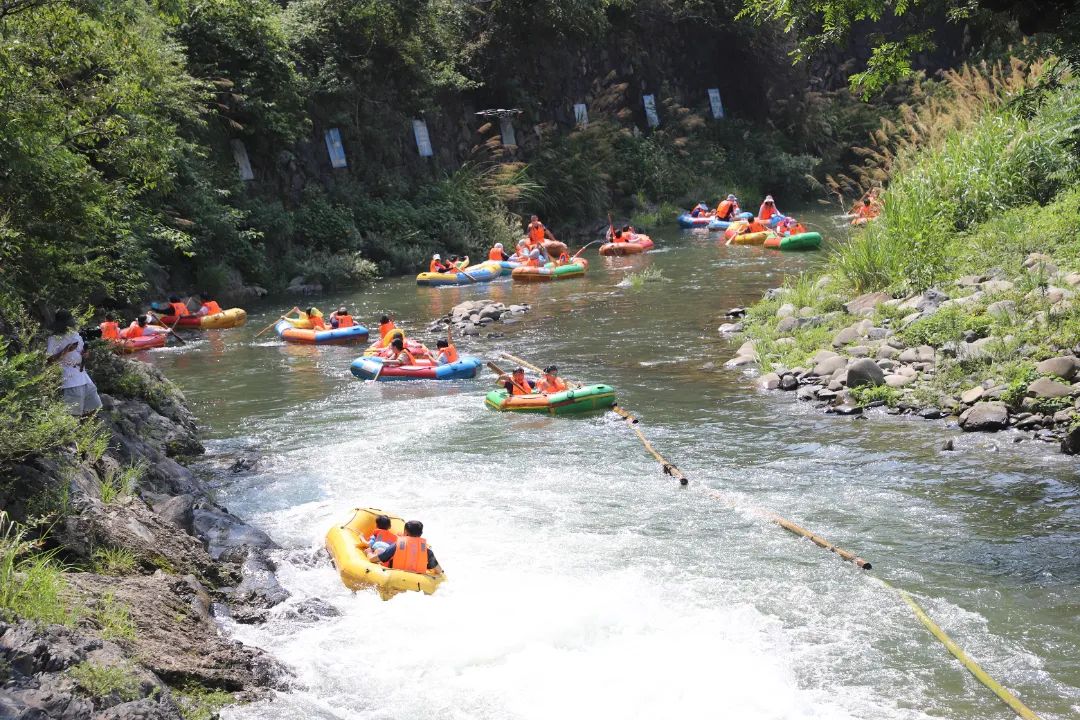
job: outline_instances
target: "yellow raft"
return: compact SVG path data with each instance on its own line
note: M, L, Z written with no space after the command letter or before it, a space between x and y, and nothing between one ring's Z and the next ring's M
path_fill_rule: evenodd
M742 245L762 245L770 234L767 232L757 232L755 233L745 233L733 236L728 242L731 244Z
M332 558L344 585L352 590L375 588L384 601L403 591L419 591L431 595L445 579L445 575L423 574L391 569L367 559L364 550L367 546L366 540L375 531L375 520L380 515L387 515L391 521L391 531L400 536L404 535L404 519L375 508L355 508L352 519L344 525L332 527L326 535L325 546Z

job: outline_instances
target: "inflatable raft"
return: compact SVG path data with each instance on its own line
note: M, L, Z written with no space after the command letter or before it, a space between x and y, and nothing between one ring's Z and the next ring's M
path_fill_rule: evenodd
M726 230L732 223L732 221L725 221L713 217L707 225L709 230ZM751 212L742 212L736 215L737 220L748 220L754 216Z
M766 230L761 232L737 234L734 234L727 240L728 244L741 245L763 245L770 235Z
M636 254L640 254L646 252L654 247L654 243L648 235L636 234L633 241L627 242L610 242L601 245L599 249L600 256L619 256Z
M807 232L783 237L773 235L765 240L764 245L767 248L783 250L814 250L820 247L822 240L822 236L817 232Z
M714 216L710 215L703 215L695 217L689 213L685 212L678 216L677 221L680 227L684 228L705 227L709 226L710 222Z
M415 365L384 365L385 358L369 356L363 356L354 360L350 366L350 370L355 377L365 380L376 379L380 381L403 380L449 380L474 378L484 362L479 358L468 356L461 356L456 362L437 366L432 360L418 360Z
M422 343L410 338L406 338L403 330L396 328L387 333L384 337L376 341L365 349L363 356L368 357L382 356L389 357L393 351L388 349L395 338L400 337L404 340L404 346L415 356L419 356L430 357L430 350Z
M306 344L352 344L366 341L369 334L368 329L360 325L355 325L345 328L319 330L295 327L292 323L283 319L276 323L275 330L280 338L288 342Z
M376 518L380 515L387 515L391 521L391 531L397 535L404 535L404 519L375 508L359 508L354 510L352 518L344 525L332 527L326 534L325 546L330 555L344 585L353 591L374 588L385 601L403 591L419 591L429 595L435 592L444 579L445 575L422 574L390 569L367 559L364 550L367 546L367 540L374 531Z
M159 317L160 322L170 328L174 327L205 330L214 329L226 329L242 326L246 321L246 311L240 308L233 308L209 315L191 315L179 317L168 315Z
M164 347L167 341L167 337L165 333L151 333L133 338L123 338L111 341L122 353L131 353L156 348Z
M491 281L503 274L503 267L501 262L487 261L478 265L469 267L461 271L453 273L439 273L423 272L418 274L416 278L417 285L425 286L468 285Z
M550 264L544 267L518 267L512 271L512 279L516 282L543 282L566 279L583 276L587 270L588 264L584 258L579 258L569 264L557 266Z
M490 408L501 411L565 415L608 410L616 404L614 388L603 384L593 384L579 387L548 395L538 394L512 396L504 389L493 390L486 395L485 404Z

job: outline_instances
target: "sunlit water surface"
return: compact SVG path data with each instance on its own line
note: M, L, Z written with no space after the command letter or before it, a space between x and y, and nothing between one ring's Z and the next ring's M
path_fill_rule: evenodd
M959 434L946 424L871 415L865 420L831 418L785 394L756 393L744 373L718 369L733 349L715 333L724 313L823 258L720 245L704 232L656 233L658 251L636 258L592 259L586 278L530 287L500 281L474 288L420 289L409 278L380 282L372 288L301 300L328 309L346 301L365 325L387 311L424 340L428 323L465 299L484 298L534 307L521 325L492 328L501 336L460 339L461 351L495 359L501 350L560 367L568 378L611 383L652 441L694 481L685 490L663 475L629 429L612 415L573 419L493 413L482 404L492 376L456 383L362 383L347 372L356 348L291 346L257 333L296 299L276 299L251 308L248 326L150 356L192 400L210 444L204 467L222 503L266 530L281 544L280 579L293 596L262 626L229 626L239 639L268 649L295 672L296 691L226 712L232 719L431 718L1005 718L1013 716L930 636L895 595L869 578L876 575L916 593L931 614L982 665L1047 719L1080 717L1080 521L1076 461L1008 434L958 437L956 453L938 453L942 438ZM361 504L420 519L450 578L434 596L404 594L388 602L343 588L325 556L313 561L327 529ZM873 561L873 572L861 571L762 520L762 511L776 511ZM289 609L314 596L334 605L341 616L299 621ZM255 472L234 476L223 470L237 451L262 455ZM665 278L636 289L621 280L649 266ZM703 492L706 487L724 492L724 502Z

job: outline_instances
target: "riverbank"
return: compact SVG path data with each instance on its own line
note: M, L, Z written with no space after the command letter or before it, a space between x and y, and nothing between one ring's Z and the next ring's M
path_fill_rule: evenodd
M265 652L233 641L221 632L220 619L230 615L239 622L257 622L267 608L289 597L274 577L267 551L278 547L264 532L248 525L215 502L208 488L185 464L204 452L195 422L181 391L153 367L100 349L88 365L101 394L100 429L49 456L31 456L7 466L0 492L5 532L0 533L0 556L5 561L3 603L0 609L0 716L18 718L132 718L165 720L211 718L224 704L261 698L269 689L289 687L289 673Z
M855 295L841 291L833 275L805 276L783 287L772 289L740 319L720 326L721 335L743 335L747 339L725 365L730 368L759 368L756 386L766 390L793 391L797 400L817 403L825 412L851 416L872 407L885 407L889 413L917 415L929 419L951 419L963 432L1017 429L1038 440L1059 443L1063 453L1080 452L1080 382L1075 382L1080 366L1075 320L1080 314L1077 299L1080 275L1046 253L1029 253L1014 274L997 269L956 278L952 282L901 298L884 291Z

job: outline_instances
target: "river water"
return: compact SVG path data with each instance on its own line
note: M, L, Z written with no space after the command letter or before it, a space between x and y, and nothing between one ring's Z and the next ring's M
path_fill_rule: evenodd
M424 338L424 327L460 301L478 298L533 304L523 324L497 329L501 337L461 339L461 351L493 358L504 350L542 364L557 362L567 378L612 384L653 443L693 480L685 490L663 475L630 430L612 414L582 418L544 418L495 413L482 405L491 377L454 383L362 383L347 372L356 348L292 346L254 335L294 299L251 307L248 326L150 357L186 391L209 441L207 461L219 501L270 533L282 546L279 578L293 596L264 626L229 626L239 639L265 648L295 671L295 691L225 712L231 719L626 718L1007 718L1013 714L968 674L874 575L910 591L965 650L1044 718L1080 717L1080 491L1075 462L1042 443L1015 443L1013 434L959 436L955 453L937 451L943 439L960 433L943 423L870 415L864 420L828 417L785 394L755 392L743 372L718 369L732 350L715 332L726 309L745 304L823 257L722 246L701 232L657 232L657 251L637 258L603 259L593 253L586 278L524 287L506 280L474 288L418 289L409 277L305 301L327 309L346 301L366 325L390 310L405 329ZM328 527L348 519L351 507L371 505L422 521L449 579L433 597L407 593L384 603L374 593L349 593L317 550ZM874 571L862 571L762 520L761 511L774 511L873 561ZM312 597L330 603L341 615L315 621L298 619L292 608ZM262 455L256 471L236 476L220 471L236 451ZM629 288L627 274L651 267L665 279ZM722 490L724 503L702 490Z

